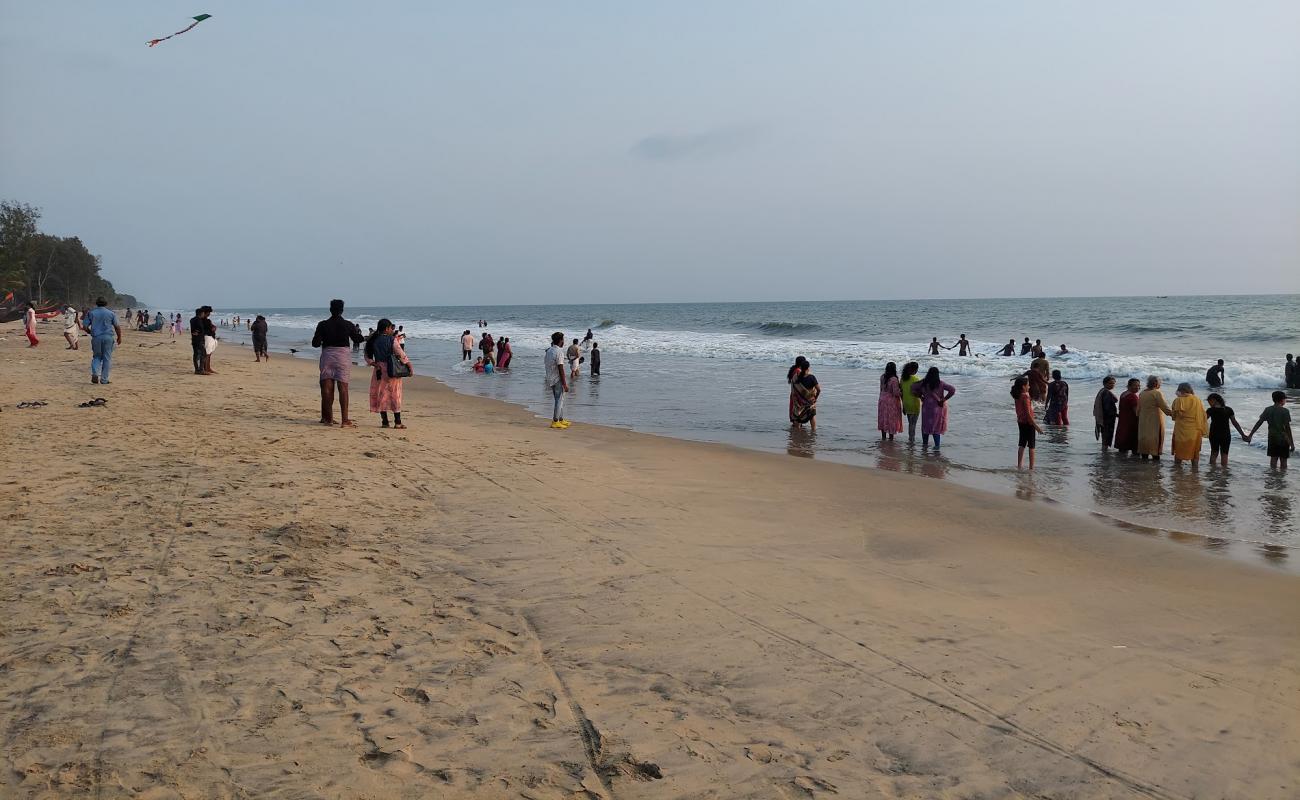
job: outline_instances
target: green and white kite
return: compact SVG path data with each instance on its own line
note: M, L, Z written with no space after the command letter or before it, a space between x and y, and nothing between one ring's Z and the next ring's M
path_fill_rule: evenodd
M151 48L162 42L181 34L187 32L195 27L201 22L211 17L211 15L205 13L192 18L194 22L181 30L167 36L161 38L149 40L147 44Z

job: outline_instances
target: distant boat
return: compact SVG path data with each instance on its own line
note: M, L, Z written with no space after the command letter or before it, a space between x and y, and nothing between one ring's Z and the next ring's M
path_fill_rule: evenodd
M1168 299L1168 296L1162 295L1161 296L1157 296L1157 299Z

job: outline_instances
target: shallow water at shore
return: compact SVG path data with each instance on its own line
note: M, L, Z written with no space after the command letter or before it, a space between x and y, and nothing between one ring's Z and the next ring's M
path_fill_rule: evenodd
M604 353L602 376L581 378L567 401L571 418L646 432L912 473L1026 498L1048 500L1173 539L1188 533L1203 547L1285 561L1300 539L1292 478L1268 472L1261 431L1251 445L1235 441L1229 468L1208 466L1208 445L1198 470L1174 467L1169 456L1156 465L1101 452L1093 434L1090 405L1103 375L1163 375L1169 398L1177 381L1190 380L1204 399L1204 370L1215 356L1228 361L1228 385L1220 390L1247 431L1281 381L1281 352L1292 349L1271 332L1296 330L1295 297L1261 298L1136 298L1036 301L938 301L907 304L721 304L666 306L350 309L349 316L365 328L383 314L406 326L417 372L432 374L459 391L500 399L549 415L549 398L542 390L540 356L548 331L558 326L577 336L591 326ZM1038 468L1033 474L1015 471L1015 427L1007 383L1028 358L927 356L915 317L960 319L943 327L967 334L979 355L994 352L1011 334L994 339L991 328L1016 324L1025 303L1040 304L1068 323L1069 331L1033 337L1069 343L1074 353L1053 362L1072 384L1071 428L1050 428L1040 440ZM958 390L941 453L905 441L881 442L874 425L879 371L885 360L914 360L938 367ZM785 368L795 353L808 355L824 388L816 434L791 428L785 418ZM487 316L494 336L510 336L516 355L513 370L492 376L476 374L461 361L456 336L477 316ZM273 347L305 349L317 314L290 310L264 310L270 321ZM1159 320L1149 321L1151 307L1164 304ZM1136 322L1115 324L1115 314L1134 316Z

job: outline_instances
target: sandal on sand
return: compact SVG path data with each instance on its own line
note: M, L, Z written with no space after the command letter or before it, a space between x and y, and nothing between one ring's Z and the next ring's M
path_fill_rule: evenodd
M95 398L95 399L85 402L79 404L78 407L85 408L103 406L107 404L107 400L103 398Z
M356 428L357 426L355 422L350 420L343 422L339 423L341 428Z
M403 425L405 424L398 423L393 426L394 429L398 430L402 430L406 429L407 426Z
M42 407L47 405L47 401L27 401L18 403L17 408L21 409Z

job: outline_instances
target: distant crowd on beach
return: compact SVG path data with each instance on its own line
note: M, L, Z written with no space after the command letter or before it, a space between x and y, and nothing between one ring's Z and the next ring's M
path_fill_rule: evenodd
M1210 444L1210 462L1227 466L1233 428L1247 444L1262 425L1267 425L1269 468L1284 470L1295 447L1285 391L1272 392L1272 404L1263 410L1251 432L1245 432L1219 392L1211 392L1203 405L1189 382L1179 383L1172 405L1161 392L1162 378L1153 374L1145 379L1128 378L1123 394L1115 396L1116 377L1106 376L1093 401L1094 433L1104 452L1112 449L1147 460L1158 460L1165 451L1165 425L1167 416L1175 421L1169 449L1176 465L1186 461L1197 468L1204 439ZM919 421L923 447L940 450L942 438L948 431L948 403L958 390L943 380L938 366L930 366L922 377L918 361L908 361L899 372L896 361L887 363L880 377L877 427L883 440L890 441L903 432L906 418L909 442L915 442ZM1040 339L1031 345L1027 336L1019 352L1032 358L1029 368L1013 377L1011 391L1018 431L1017 468L1023 468L1027 453L1030 470L1036 465L1036 437L1044 432L1043 425L1069 427L1069 386L1059 369L1052 369ZM816 430L817 405L823 390L806 357L798 356L787 372L789 420L793 426ZM951 345L942 345L935 336L927 347L929 354L938 355L940 349L959 349L959 356L970 356L974 350L964 333ZM1282 385L1300 389L1300 366L1291 353L1286 355ZM1206 369L1206 382L1212 389L1224 386L1226 379L1223 359ZM998 353L1003 356L1015 355L1014 338ZM1061 344L1057 355L1069 354L1066 344Z

